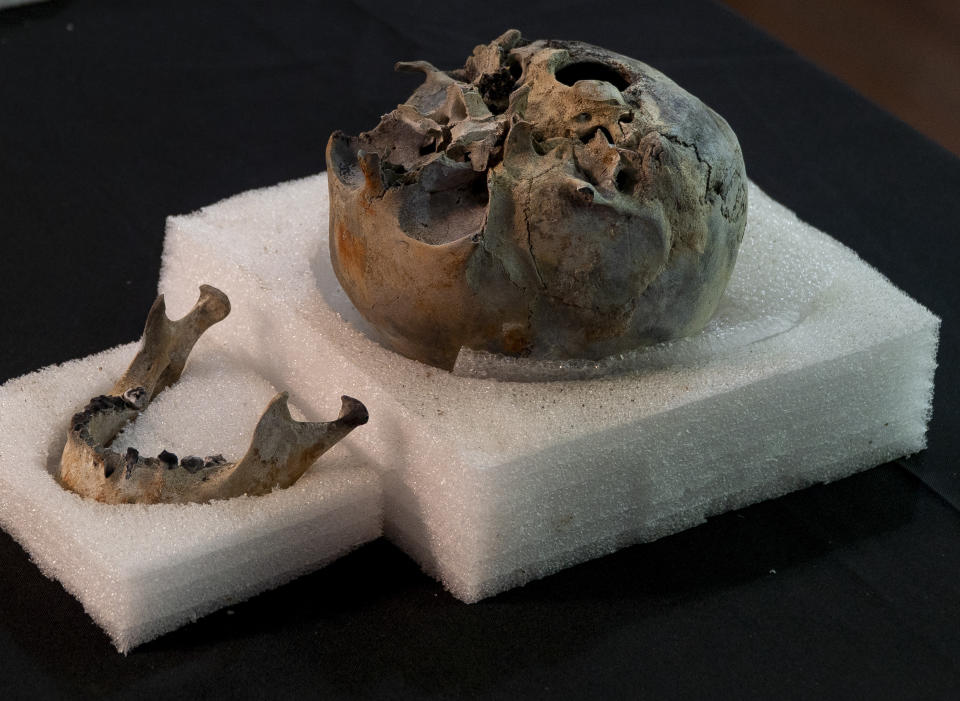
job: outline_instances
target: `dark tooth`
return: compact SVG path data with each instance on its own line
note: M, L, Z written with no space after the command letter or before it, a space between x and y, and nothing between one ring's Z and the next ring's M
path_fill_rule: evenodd
M166 465L168 469L172 469L177 466L178 460L178 456L166 450L164 450L157 456L160 461Z
M204 462L203 458L192 456L188 456L180 460L180 466L182 467L192 474L196 472L204 467Z
M129 479L132 475L133 470L136 465L139 458L139 453L135 448L129 447L126 452L125 457L125 479Z
M227 462L225 458L220 454L215 454L217 455L207 456L204 461L204 467L208 467L221 465Z
M72 430L75 431L79 431L88 423L89 416L84 413L78 413L73 416L71 420Z
M98 395L90 400L88 404L85 408L85 413L92 414L108 410L121 410L126 407L126 403L122 397L103 395Z
M109 455L108 458L104 462L104 477L108 479L115 472L116 468L116 461L109 459Z
M95 412L102 411L110 406L110 403L107 396L103 395L98 395L90 400L90 401L86 408L87 411Z
M110 409L124 409L128 404L120 397L115 397L104 394L100 394L89 401L91 402L84 408L85 413L93 414Z

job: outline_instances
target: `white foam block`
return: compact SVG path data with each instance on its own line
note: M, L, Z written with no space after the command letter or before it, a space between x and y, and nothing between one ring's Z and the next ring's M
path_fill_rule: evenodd
M92 397L107 391L133 358L137 347L132 344L12 380L0 387L0 524L25 548L44 573L59 580L109 636L122 652L205 614L313 570L381 533L380 489L377 474L365 466L370 460L357 455L349 436L323 456L294 486L259 497L246 497L200 505L104 505L62 489L54 480L70 417ZM121 450L132 444L147 456L166 448L182 456L222 453L229 459L244 455L256 421L278 389L259 374L250 359L204 337L197 345L180 381L162 393L115 441ZM338 395L328 394L313 399L327 421L335 417L339 407ZM183 307L167 304L171 317L181 316L194 300ZM294 418L304 418L293 405Z
M702 522L707 516L819 482L829 481L924 448L931 399L939 321L841 244L806 224L751 185L749 220L740 258L717 319L698 337L607 363L619 375L574 381L518 383L481 379L481 375L555 377L558 367L464 354L456 376L398 356L370 339L376 335L348 303L330 268L327 239L328 207L326 178L322 175L237 196L191 215L169 220L160 287L172 299L186 306L201 281L219 286L232 297L236 318L210 332L247 350L271 380L314 396L332 387L362 399L371 410L371 423L354 435L366 456L384 471L385 532L460 599L473 601L629 544L653 539Z

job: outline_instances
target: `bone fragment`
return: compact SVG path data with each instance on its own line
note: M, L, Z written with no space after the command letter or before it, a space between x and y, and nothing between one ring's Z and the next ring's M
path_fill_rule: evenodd
M193 346L206 329L226 317L231 308L226 294L211 286L203 285L198 301L187 315L173 322L166 317L163 296L158 297L148 315L141 348L110 394L93 398L83 410L72 417L57 479L63 486L81 495L108 503L171 503L204 502L244 495L260 495L292 485L325 452L356 427L368 421L368 412L360 401L343 395L340 416L332 422L298 422L290 416L286 391L275 396L261 416L246 454L236 463L227 462L221 455L181 458L165 449L157 457L144 457L132 446L123 455L108 447L124 425L138 415L156 395L180 377Z

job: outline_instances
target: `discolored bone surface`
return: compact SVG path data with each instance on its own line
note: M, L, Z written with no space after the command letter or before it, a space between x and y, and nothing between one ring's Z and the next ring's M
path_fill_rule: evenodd
M188 456L181 459L165 449L156 457L142 457L134 447L121 454L108 447L125 424L136 417L158 393L179 379L193 345L206 329L226 317L231 309L226 295L214 287L203 285L198 302L184 318L173 322L166 317L163 296L158 297L148 314L141 349L109 394L93 398L83 410L72 417L57 479L65 487L83 496L109 503L203 502L243 495L259 495L292 485L319 457L356 427L368 422L367 410L361 402L343 395L339 418L331 422L298 422L290 416L286 392L276 395L261 416L246 454L239 462L229 463L220 454L203 458Z
M423 61L396 64L398 70L424 73L424 84L373 129L356 137L334 132L327 145L330 197L330 248L334 271L353 303L399 353L449 369L461 347L542 358L595 358L697 332L713 314L733 269L746 218L746 173L736 136L721 117L658 71L638 61L579 41L528 41L512 29L488 45L477 47L461 69L442 71Z

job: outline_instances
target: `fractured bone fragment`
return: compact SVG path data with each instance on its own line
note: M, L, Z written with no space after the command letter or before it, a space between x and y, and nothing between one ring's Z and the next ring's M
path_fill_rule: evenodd
M206 329L226 317L231 307L225 294L212 286L202 285L199 299L188 314L175 322L167 318L162 294L153 304L146 321L141 349L108 395L98 396L72 418L61 460L58 482L78 494L108 503L169 503L202 502L244 495L258 495L292 485L320 456L368 418L367 410L360 401L343 395L340 416L332 422L298 422L290 416L286 391L274 396L260 418L245 456L236 463L227 462L221 455L179 457L165 449L157 457L144 457L132 446L122 455L108 446L125 424L136 417L158 393L179 379L193 346Z
M489 44L476 47L463 68L443 72L425 61L398 63L397 70L424 73L425 80L407 100L371 130L354 137L337 131L330 137L326 154L330 193L330 253L336 276L354 305L393 349L415 359L450 369L461 347L538 358L598 358L698 332L714 313L733 268L746 221L746 174L738 140L723 118L657 70L637 60L580 41L526 40L512 29Z

